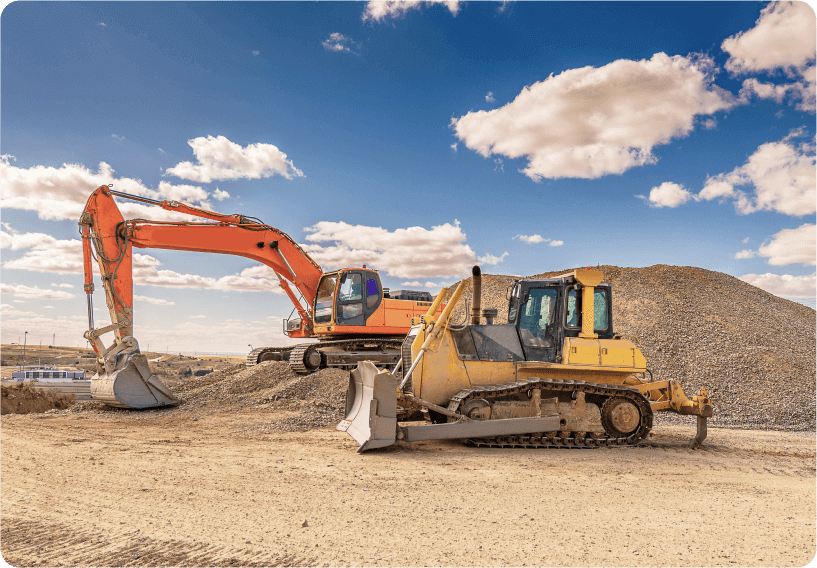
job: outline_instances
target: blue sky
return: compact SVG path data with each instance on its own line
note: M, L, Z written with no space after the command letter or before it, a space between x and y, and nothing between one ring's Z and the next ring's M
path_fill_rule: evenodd
M378 269L387 287L436 290L468 274L469 265L480 262L484 272L523 275L583 265L690 265L728 273L778 295L815 306L815 14L806 4L734 2L670 3L450 2L12 3L0 15L2 202L2 342L16 342L26 329L32 342L80 345L87 322L76 221L87 197L100 182L139 195L183 200L222 212L250 214L292 235L326 269L365 263ZM292 308L268 270L242 258L156 250L137 250L136 335L144 348L241 352L253 345L282 343L281 320ZM122 204L126 217L165 218L151 208ZM105 321L104 299L97 284L97 324Z

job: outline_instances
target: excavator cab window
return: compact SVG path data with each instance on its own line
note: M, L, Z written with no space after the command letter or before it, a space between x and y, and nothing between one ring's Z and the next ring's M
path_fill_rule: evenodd
M350 325L349 320L363 316L362 277L359 272L348 272L343 275L340 284L338 294L338 325Z
M321 280L318 289L315 302L315 315L314 319L315 323L329 323L332 318L333 301L337 279L337 274L323 276Z

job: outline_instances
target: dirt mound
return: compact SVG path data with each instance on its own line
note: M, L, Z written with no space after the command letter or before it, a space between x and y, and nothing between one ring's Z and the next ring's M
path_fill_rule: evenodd
M236 413L249 410L271 413L272 421L261 430L266 431L302 431L335 425L342 419L345 408L345 395L349 380L349 372L333 369L326 369L304 376L295 374L286 362L270 361L248 368L242 363L219 370L202 377L187 377L170 386L172 392L181 402L177 407L134 412L130 410L112 408L95 401L79 402L67 412L75 413L80 412L102 413L130 420L150 419L158 416L188 416L193 417L220 412Z
M52 409L63 410L74 404L75 396L58 394L51 390L36 390L27 382L0 387L1 393L0 414L19 414L42 413Z
M678 380L689 395L705 387L714 401L716 414L710 422L714 426L808 430L815 429L815 310L768 293L729 275L693 267L657 265L643 268L599 266L613 289L613 323L615 332L637 335L655 380ZM486 308L496 308L499 313L495 323L507 322L507 291L515 277L484 274L482 304ZM454 311L455 321L464 322L470 311L470 290ZM568 272L572 269L535 274L532 278L547 278ZM661 413L658 420L671 419L669 414Z

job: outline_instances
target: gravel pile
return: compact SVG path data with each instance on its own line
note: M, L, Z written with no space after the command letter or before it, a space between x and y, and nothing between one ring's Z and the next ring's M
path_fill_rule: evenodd
M655 380L678 380L689 396L706 387L715 406L715 415L710 421L711 426L788 430L815 430L815 309L777 297L726 274L693 267L657 265L643 268L600 267L613 288L613 323L615 332L636 335ZM507 322L507 290L516 277L483 275L482 306L500 310L495 324ZM453 320L463 322L470 311L470 289L453 313ZM659 412L656 422L689 422L690 418ZM529 276L533 278L552 277L573 270L567 269Z

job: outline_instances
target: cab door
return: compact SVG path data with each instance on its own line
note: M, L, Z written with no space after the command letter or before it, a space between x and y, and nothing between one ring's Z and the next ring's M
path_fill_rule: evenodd
M336 316L335 320L337 326L365 326L369 316L373 314L382 301L382 288L379 277L376 272L365 270L344 271L338 287L337 298Z

